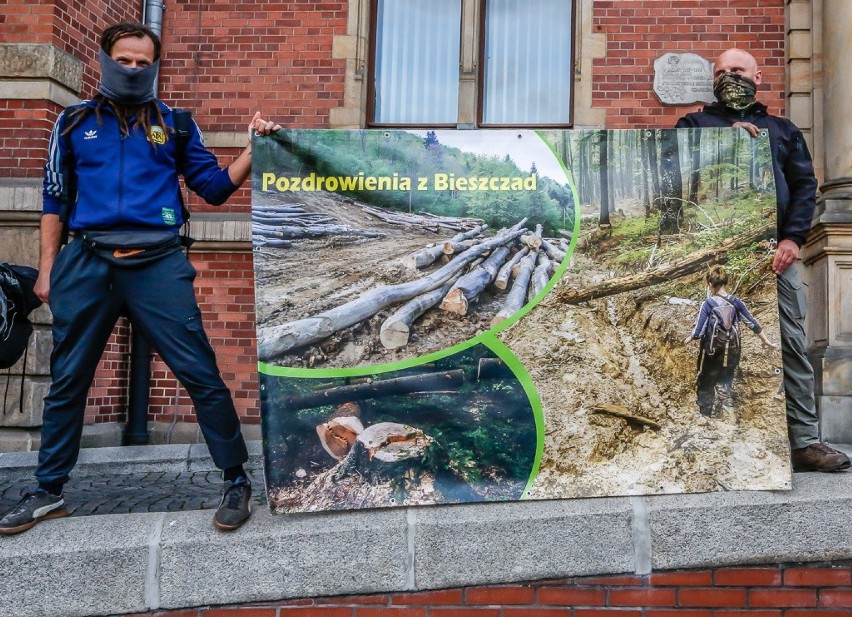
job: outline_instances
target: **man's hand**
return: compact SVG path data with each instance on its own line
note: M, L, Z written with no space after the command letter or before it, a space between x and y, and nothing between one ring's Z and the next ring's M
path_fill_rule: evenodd
M259 135L268 135L282 128L282 126L271 121L264 120L261 116L261 112L257 111L248 126L248 130L249 142L251 139L252 133Z
M42 302L46 304L48 303L50 287L50 274L49 270L40 269L38 277L33 289L35 294Z
M736 122L731 126L734 128L742 128L746 130L752 137L758 137L760 130L756 125L748 122Z
M789 239L784 239L779 242L777 248L775 256L772 263L772 270L776 275L780 275L789 268L799 256L799 248L796 243Z

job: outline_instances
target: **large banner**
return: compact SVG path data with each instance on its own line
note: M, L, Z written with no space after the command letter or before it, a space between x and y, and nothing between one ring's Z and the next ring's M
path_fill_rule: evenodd
M731 129L599 131L403 131L287 130L254 140L252 213L261 407L268 500L275 513L470 502L789 488L791 480L781 375L775 278L770 268L775 246L775 195L768 137Z

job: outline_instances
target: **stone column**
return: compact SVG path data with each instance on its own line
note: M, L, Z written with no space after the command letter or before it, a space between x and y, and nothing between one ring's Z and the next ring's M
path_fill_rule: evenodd
M852 443L852 106L852 36L852 4L846 0L822 0L822 90L825 180L818 200L813 229L802 254L808 269L810 292L808 326L810 351L816 372L816 392L823 440L835 443Z

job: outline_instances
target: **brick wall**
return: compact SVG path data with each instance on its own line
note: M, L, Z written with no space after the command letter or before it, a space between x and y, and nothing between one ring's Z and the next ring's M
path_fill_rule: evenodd
M740 47L752 52L763 70L763 84L760 88L759 99L770 107L773 113L784 114L785 60L785 0L595 0L592 31L606 35L607 43L606 58L593 60L593 107L607 107L607 128L639 128L648 126L671 127L682 114L700 109L701 105L686 107L669 107L661 105L653 90L653 60L666 52L695 53L713 62L720 53L730 47Z
M347 34L347 0L271 2L267 0L244 0L238 3L180 0L166 3L163 31L164 54L161 66L160 88L166 103L191 109L204 132L241 132L256 109L290 127L327 128L330 110L344 105L345 60L332 57L333 36ZM593 106L607 108L607 127L669 126L690 108L662 107L653 92L653 58L667 51L694 52L711 59L734 43L751 50L763 66L765 87L761 98L777 111L782 108L784 79L784 0L595 0L593 12L593 32L606 34L607 57L594 61ZM225 381L234 393L238 410L250 423L258 420L253 320L254 314L250 254L198 252L192 259L199 272L197 287L205 324L214 346ZM99 32L109 23L141 17L139 0L93 0L83 3L60 0L8 0L0 5L0 24L4 42L52 43L85 62L82 98L95 94L98 72L96 57ZM60 108L49 101L0 100L0 177L40 178L51 126ZM126 401L127 332L118 328L95 377L86 422L119 420ZM191 404L162 362L154 361L151 419L184 421L193 419ZM250 206L250 191L244 187L216 212L246 212ZM238 153L238 148L220 148L215 151L224 164ZM188 202L193 211L214 211L193 196ZM227 293L215 285L227 279Z
M252 604L238 607L213 607L152 614L167 617L839 617L852 615L852 563L827 564L762 566L662 572L643 577L631 576L580 577L571 579L504 586L471 587L428 592L384 594L296 600Z

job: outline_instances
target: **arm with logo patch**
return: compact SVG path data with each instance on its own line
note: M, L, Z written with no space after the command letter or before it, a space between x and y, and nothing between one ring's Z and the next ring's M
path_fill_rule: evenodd
M60 137L60 129L64 112L56 120L49 142L47 162L44 169L43 188L43 212L40 223L39 276L33 290L43 302L48 303L50 288L50 274L53 264L61 246L63 223L60 218L65 180L63 172L63 157L66 156L64 140Z

